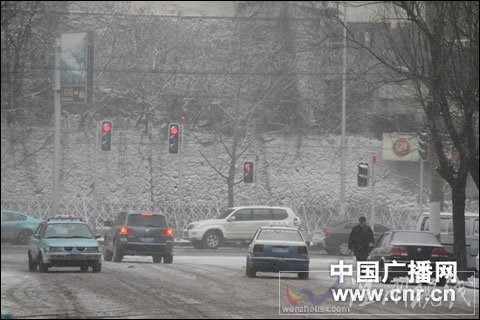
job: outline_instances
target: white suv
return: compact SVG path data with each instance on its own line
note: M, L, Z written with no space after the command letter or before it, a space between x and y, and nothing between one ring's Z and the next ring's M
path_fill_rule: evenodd
M276 225L295 227L300 226L300 220L291 208L281 207L251 206L247 207L236 207L230 208L223 214L212 220L197 221L188 224L187 229L183 231L183 238L191 241L194 247L198 249L204 248L215 249L225 242L237 241L241 241L245 242L253 239L255 233L260 227Z

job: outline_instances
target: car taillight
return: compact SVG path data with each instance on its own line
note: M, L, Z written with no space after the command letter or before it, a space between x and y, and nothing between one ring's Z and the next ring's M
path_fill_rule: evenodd
M168 236L173 236L174 232L173 229L169 228L165 229L162 229L161 232L163 235Z
M329 229L325 230L324 231L325 236L328 236L334 233L333 232L332 230L327 230Z
M255 246L254 244L253 251L254 252L263 252L263 250L264 246L262 245L260 245L256 244Z
M134 234L134 229L126 226L121 226L119 229L119 234L124 235L129 235Z
M392 247L390 253L393 256L407 256L408 254L407 249L404 247Z
M308 253L307 248L306 246L301 246L297 247L297 250L298 254L306 254Z
M448 251L446 249L442 248L432 249L432 257L447 257L448 255Z

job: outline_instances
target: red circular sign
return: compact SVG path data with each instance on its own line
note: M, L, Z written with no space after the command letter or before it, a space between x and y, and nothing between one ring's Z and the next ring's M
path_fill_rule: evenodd
M401 157L404 156L408 155L410 152L410 145L407 139L403 138L396 139L393 145L393 150L396 155Z

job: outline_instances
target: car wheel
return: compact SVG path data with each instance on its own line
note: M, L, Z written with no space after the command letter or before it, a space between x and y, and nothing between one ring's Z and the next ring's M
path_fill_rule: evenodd
M162 261L162 256L152 256L153 260L153 263L161 263Z
M81 272L88 272L88 268L90 267L87 266L81 266L80 268Z
M123 258L123 255L121 253L119 247L118 249L118 245L115 240L114 242L113 253L113 257L112 257L114 262L121 262Z
M343 242L338 246L337 251L340 255L344 255L344 256L353 254L351 253L353 252L349 249L348 244L347 242Z
M219 247L221 239L221 234L217 231L208 231L205 235L203 239L204 248L211 249L216 249Z
M108 250L107 246L107 242L105 240L103 250L103 256L105 261L112 261L113 255L113 253L112 252Z
M36 271L37 269L37 263L33 261L31 255L29 251L28 256L28 263L29 271Z
M39 271L43 273L47 273L48 271L48 267L45 263L44 265L42 254L41 253L38 255L38 259Z
M250 278L256 277L256 272L254 268L251 264L247 258L246 269L246 276Z
M163 256L163 262L166 264L171 264L173 261L173 255L171 254L167 254Z
M15 243L24 245L29 243L30 238L33 233L31 230L25 229L23 230L21 230L17 235L16 240L15 238Z
M102 264L100 263L98 263L92 266L93 272L97 273L100 272L101 272L101 268Z
M196 242L192 242L192 244L193 248L198 249L203 249L203 243L200 241L194 241Z
M298 279L305 280L309 279L309 272L307 271L305 272L298 272Z

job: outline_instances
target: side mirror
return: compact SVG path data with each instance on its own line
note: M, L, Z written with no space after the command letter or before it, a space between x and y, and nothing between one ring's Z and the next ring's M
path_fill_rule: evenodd
M229 217L227 220L227 222L231 222L235 221L235 216L231 216L233 217Z
M95 239L98 239L102 237L102 235L100 234L95 234Z
M112 222L107 220L108 221L104 221L104 226L111 227L113 226Z

